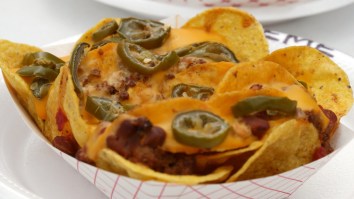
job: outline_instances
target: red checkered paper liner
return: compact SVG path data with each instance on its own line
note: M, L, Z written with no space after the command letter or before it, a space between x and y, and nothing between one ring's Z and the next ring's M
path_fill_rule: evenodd
M229 183L198 185L183 185L152 181L142 181L109 172L79 161L54 148L53 148L58 154L88 180L104 193L108 197L113 199L140 198L148 199L149 198L164 198L168 199L177 198L248 198L287 198L294 192L329 160L335 155L336 151L329 155L321 159L293 170L274 176L252 180Z
M82 175L110 198L164 198L168 199L177 198L286 198L290 196L337 153L342 148L354 138L354 126L352 122L354 119L354 110L352 109L347 116L343 117L337 131L332 140L332 145L335 150L329 155L318 160L290 171L273 176L245 181L217 184L195 185L193 186L151 181L142 181L119 175L103 170L79 161L73 157L69 156L55 148L47 142L49 146ZM353 58L329 47L325 45L312 40L293 35L269 30L265 30L265 35L269 42L270 50L271 51L288 46L301 45L310 46L319 50L328 56L342 68L348 74L351 84L354 85L354 68L349 64L354 63ZM70 51L76 40L66 41L62 44L58 43L43 49L59 56L67 55ZM162 21L176 27L184 23L185 19L178 16ZM20 109L21 114L32 129L44 139L24 110Z

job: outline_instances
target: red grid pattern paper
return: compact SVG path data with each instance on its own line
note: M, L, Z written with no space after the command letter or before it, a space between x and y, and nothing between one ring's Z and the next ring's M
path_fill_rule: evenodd
M286 198L292 194L320 168L334 156L336 152L319 160L290 171L277 175L265 178L251 180L231 183L204 185L196 185L192 186L150 181L142 181L108 172L79 161L52 147L60 156L100 190L109 198L114 199L137 198L151 199L154 198L168 199L179 198L196 198L200 199L209 198L221 199L234 198L244 198L248 199L259 198L267 198L271 199Z

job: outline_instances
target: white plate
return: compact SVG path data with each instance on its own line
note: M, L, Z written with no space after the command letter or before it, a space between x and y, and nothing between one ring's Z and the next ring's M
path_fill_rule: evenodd
M314 0L310 1L304 1L297 3L280 6L251 7L242 7L242 9L246 10L254 15L260 22L264 24L268 24L297 18L309 16L329 11L348 5L354 1L352 0ZM197 8L171 4L156 2L149 0L96 0L96 1L119 8L152 18L159 19L165 18L174 15L181 13L183 14L183 16L189 17L193 16L197 13L206 8L204 7Z
M0 183L0 198L59 198L104 198L105 196L88 181L77 172L59 156L47 146L49 144L41 138L43 137L36 134L28 127L34 125L21 118L20 114L7 90L3 77L0 74ZM328 198L328 196L339 198L343 198L348 197L353 194L352 186L354 183L354 163L350 149L354 149L354 141L352 141L342 150L337 153L334 158L298 190L294 192L295 198L303 198L307 196L317 196L317 198ZM351 85L354 85L354 69L351 65L354 61L354 59L335 50L329 48L322 44L278 32L267 31L266 35L269 40L271 50L277 49L289 45L304 45L308 44L330 55L347 73L350 78ZM77 37L74 37L57 43L43 49L50 51L60 56L68 53ZM350 113L341 119L341 124L352 131L354 131L354 108ZM339 193L333 190L341 190ZM344 143L349 141L344 139Z

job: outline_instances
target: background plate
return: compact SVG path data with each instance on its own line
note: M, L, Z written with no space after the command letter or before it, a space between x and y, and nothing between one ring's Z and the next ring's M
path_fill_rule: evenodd
M310 1L305 1L297 3L280 6L249 7L243 7L241 8L251 13L263 24L269 24L282 21L313 15L333 10L348 5L354 1L352 0L314 0ZM175 15L182 13L184 17L189 17L193 16L208 7L190 7L165 3L155 2L151 0L94 0L96 1L119 8L152 18L156 19L160 19Z

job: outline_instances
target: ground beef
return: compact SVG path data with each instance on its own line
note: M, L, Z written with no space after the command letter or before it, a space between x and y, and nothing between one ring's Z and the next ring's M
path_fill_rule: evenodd
M319 115L319 114L312 112L314 111L308 111L304 113L308 116L307 117L308 121L311 122L318 131L319 133L319 137L321 142L321 146L327 151L327 155L329 153L333 150L329 143L331 135L333 132L336 126L337 122L337 118L335 114L330 110L321 108L323 112L329 120L329 125L328 123L327 127L323 128L323 123Z
M253 116L244 116L242 119L242 120L246 125L250 127L252 134L258 138L259 139L261 139L269 128L270 128L269 122L265 119L259 117Z
M141 163L156 171L164 173L179 175L196 174L201 173L196 167L195 158L196 157L184 154L176 154L168 152L162 150L161 147L166 137L165 131L159 127L153 126L147 118L143 117L139 117L131 120L124 120L113 136L107 137L107 146L121 155L128 160L138 163Z
M184 57L182 57L179 62L177 68L178 68L177 72L183 71L184 70L190 67L195 65L207 63L207 60L203 58L198 57L194 57L186 56Z
M75 139L71 136L56 136L52 141L52 145L61 151L71 156L74 156L78 150L79 148L79 146Z

